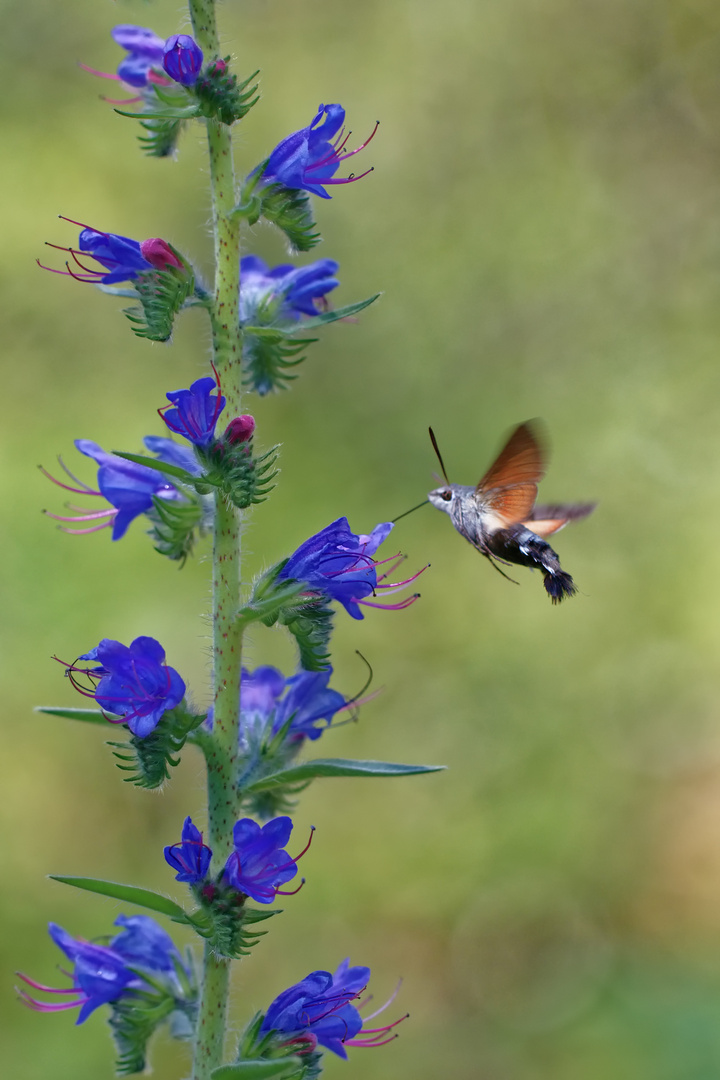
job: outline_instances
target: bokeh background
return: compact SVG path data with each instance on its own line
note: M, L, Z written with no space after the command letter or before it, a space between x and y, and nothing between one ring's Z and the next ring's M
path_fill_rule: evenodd
M513 423L542 415L553 437L553 457L543 499L599 499L596 515L558 538L557 547L582 592L558 610L549 605L538 575L520 572L520 588L501 580L431 507L401 521L394 535L414 566L430 561L419 603L404 613L372 612L362 624L339 616L333 649L336 687L353 694L365 678L355 648L370 658L381 693L352 725L324 736L324 754L447 764L449 773L401 781L317 781L297 812L298 833L318 827L304 888L236 977L235 1024L292 982L347 955L371 966L379 1000L404 976L398 1010L413 1013L395 1044L328 1063L328 1076L402 1080L707 1080L720 1074L720 594L717 543L720 526L720 10L714 0L367 0L229 0L220 9L223 39L244 73L262 68L263 100L236 133L240 167L249 170L283 135L308 123L319 101L342 101L358 141L383 121L364 159L376 172L316 207L325 242L315 253L341 261L340 304L383 290L384 297L355 324L329 327L290 393L252 402L263 444L283 441L281 485L246 529L247 579L341 513L361 532L417 503L435 482L426 426L434 425L453 481L475 482ZM112 1050L100 1015L78 1030L69 1015L35 1016L13 1002L13 969L52 983L58 957L44 930L49 918L86 937L106 933L119 907L47 881L46 872L95 875L152 886L182 898L160 853L203 802L201 764L191 751L163 794L141 793L122 783L100 731L31 714L33 703L77 704L51 655L71 659L104 637L157 636L201 703L208 699L208 549L181 571L152 552L139 522L114 546L106 533L76 539L57 532L40 508L61 512L62 495L37 472L60 452L90 480L94 472L71 448L78 435L132 451L161 427L155 413L165 394L206 372L208 334L200 312L185 314L169 347L134 339L117 300L34 267L45 240L69 244L76 234L57 214L137 237L163 235L209 269L207 180L201 127L186 132L177 161L144 160L135 144L136 128L97 97L108 88L77 68L76 60L111 71L120 57L108 34L115 22L140 22L167 36L184 25L177 3L2 0L1 327L4 358L2 426L3 664L1 966L2 1070L15 1080L110 1078ZM293 667L293 653L283 635L261 630L250 641L249 661ZM186 1050L160 1037L153 1062L158 1080L187 1075ZM257 227L247 244L274 264L286 258L280 236Z

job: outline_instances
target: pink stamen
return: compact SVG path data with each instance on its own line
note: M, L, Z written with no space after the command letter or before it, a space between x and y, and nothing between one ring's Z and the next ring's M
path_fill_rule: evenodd
M319 180L318 183L325 185L337 185L350 183L363 178L375 170L373 166L360 175L351 174L346 178L332 178Z
M306 879L303 878L297 888L293 890L287 890L275 889L276 895L292 896L299 892L302 887L304 886Z
M46 986L35 981L20 972L14 973L27 984L37 990L44 992L61 994L76 993L80 992L77 987L73 986L66 988L55 988Z
M401 582L394 583L390 583L387 585L382 585L378 583L378 587L386 593L389 593L405 587L413 582L427 569L428 569L430 564L423 567L415 574L409 578Z
M138 96L126 99L112 99L104 95L100 95L101 99L102 100L112 105L122 105L133 104L142 100L142 96Z
M147 78L149 82L163 86L169 86L172 84L172 80L151 70L149 70Z
M108 73L99 71L88 66L81 62L77 62L79 67L86 72L98 77L117 81L121 81L120 76L115 73Z
M353 598L356 603L376 608L387 610L402 610L410 606L420 597L420 593L416 593L411 596L396 604L383 604L363 599Z
M379 1007L376 1011L364 1017L364 1022L373 1019L387 1009L393 1002L397 996L401 988L403 980L400 978L393 992L383 1005ZM357 1007L360 1009L371 1000L371 997Z
M84 230L84 229L88 229L91 231L96 232L100 235L108 236L112 234L94 228L90 226L68 218L63 215L58 215L59 218L77 226Z
M83 529L76 529L62 528L61 531L71 535L87 535L99 531L112 525L112 520L104 523Z
M349 1040L345 1042L345 1045L358 1047L373 1048L379 1047L393 1041L399 1037L397 1033L387 1038L380 1041L375 1040L366 1042L358 1039Z
M81 1005L88 1000L86 996L82 996L73 1001L69 1001L61 1003L45 1003L32 998L22 990L18 988L18 995L24 1004L35 1011L48 1012L64 1011Z
M42 466L38 466L41 472L53 483L57 486L72 493L85 495L100 496L101 493L92 489L88 486L82 486L78 488L74 488L58 480L54 477ZM80 485L84 483L71 475L67 469L64 470ZM62 462L60 463L63 468Z
M45 515L57 521L72 522L76 522L90 520L94 520L110 516L114 518L118 512L111 510L105 510L78 515L66 516L58 515L46 510Z
M57 459L62 469L68 476L82 487L86 487L89 492L95 493L93 489L91 489L82 481L73 474L65 464L60 454Z

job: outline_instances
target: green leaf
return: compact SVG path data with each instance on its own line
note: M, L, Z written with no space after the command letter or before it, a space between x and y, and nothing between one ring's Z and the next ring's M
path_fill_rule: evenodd
M82 877L70 877L55 875L49 875L50 879L88 891L110 897L155 911L165 915L176 921L185 923L190 921L189 917L182 907L163 895L139 887L90 878Z
M108 722L107 717L101 710L93 709L52 707L39 706L34 709L35 712L67 718L100 725L107 726Z
M308 780L318 777L396 777L429 773L444 770L445 766L412 765L374 761L338 759L313 759L260 778L245 789L247 793L263 790L281 784L291 784Z
M367 299L349 304L343 307L331 310L310 318L300 320L296 323L284 326L256 326L248 325L243 328L245 333L252 334L258 337L265 337L273 340L279 336L288 337L310 330L314 330L323 325L351 317L366 308L381 296L380 292Z
M188 472L181 468L160 460L127 452L113 451L111 452L117 456L152 469L174 476L182 482L193 485L196 478Z
M281 1080L286 1077L291 1077L303 1067L303 1061L298 1056L291 1056L278 1059L260 1059L253 1061L244 1061L230 1065L224 1065L214 1070L211 1074L212 1080L269 1080L273 1078Z
M196 105L192 105L183 108L138 112L131 112L118 109L113 110L120 115L131 118L145 120L182 120L194 118L201 115L200 111Z

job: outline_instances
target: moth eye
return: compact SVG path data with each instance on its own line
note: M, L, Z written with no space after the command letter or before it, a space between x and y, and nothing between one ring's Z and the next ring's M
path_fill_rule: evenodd
M445 501L451 501L453 496L452 490L445 490L440 493L440 497Z

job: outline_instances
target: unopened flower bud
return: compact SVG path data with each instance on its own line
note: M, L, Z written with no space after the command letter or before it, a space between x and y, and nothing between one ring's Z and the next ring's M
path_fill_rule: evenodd
M161 270L172 268L183 269L183 264L166 241L160 238L150 238L140 242L140 251L144 259L155 268Z
M245 414L233 419L228 425L224 433L224 440L232 445L240 444L248 441L252 438L255 428L255 421L252 415Z
M203 52L191 36L182 34L170 36L165 43L163 61L164 70L173 80L185 86L193 86L197 80L203 63Z

